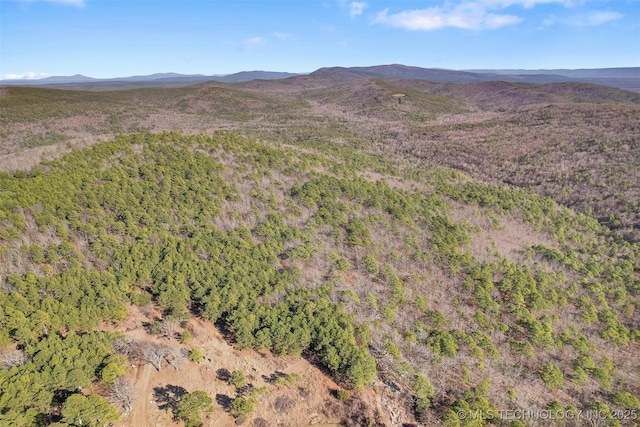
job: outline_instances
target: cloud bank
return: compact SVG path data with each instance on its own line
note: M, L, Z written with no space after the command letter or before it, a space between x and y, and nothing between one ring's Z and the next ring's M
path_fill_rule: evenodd
M86 5L84 0L19 0L26 3L39 2L37 1L44 2L53 3L57 4L74 6L78 7L82 7Z
M560 4L567 7L573 5L573 0L464 0L457 2L445 2L441 5L420 9L406 10L390 14L388 9L379 12L372 23L415 31L430 31L449 27L470 30L478 30L495 29L521 22L522 18L515 15L499 12L502 10L514 6L526 8L532 8L539 4Z
M48 76L44 73L26 72L28 73L20 74L10 73L2 74L0 77L1 80L30 80L44 78Z
M262 46L266 44L266 40L262 37L258 36L250 38L249 38L243 41L242 45L242 49L245 51L251 51L258 47Z
M553 16L544 21L544 26L549 26L557 24L567 25L576 27L597 26L601 25L621 19L625 16L621 13L609 11L593 11L587 14L577 15L560 18Z

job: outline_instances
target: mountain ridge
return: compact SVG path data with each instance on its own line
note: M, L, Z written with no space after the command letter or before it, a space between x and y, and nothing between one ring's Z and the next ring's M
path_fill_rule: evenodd
M155 82L175 80L176 81L184 81L190 83L198 83L204 81L235 82L247 81L255 79L263 79L267 80L277 78L284 78L298 75L294 73L254 70L224 75L184 74L171 72L110 78L95 78L77 74L70 76L53 76L40 79L16 79L0 80L0 85L39 86L48 86L52 84L102 83L119 82Z
M544 83L575 82L592 83L640 92L640 67L627 67L592 69L554 69L550 70L502 69L467 70L456 70L437 68L427 68L398 64L389 64L361 67L322 67L308 74L266 71L246 71L225 75L215 75L168 73L158 73L147 75L99 79L77 74L73 76L54 76L42 79L30 80L0 80L0 86L35 86L69 88L69 85L85 85L77 88L86 89L105 87L108 89L110 84L117 85L129 85L125 88L146 87L183 86L211 81L226 83L243 83L255 80L277 80L300 76L330 76L350 80L360 77L387 78L405 78L426 80L438 82L455 82L459 83L489 81L502 81L520 83Z

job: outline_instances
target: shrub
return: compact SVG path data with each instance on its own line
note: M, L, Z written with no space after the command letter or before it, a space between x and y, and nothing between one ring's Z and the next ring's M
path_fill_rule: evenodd
M620 407L627 409L640 409L640 402L638 398L632 394L628 392L618 392L613 395L611 399L613 404Z
M442 419L442 423L443 427L460 427L461 425L460 419L455 411L451 410L448 410L444 415Z
M555 421L557 423L555 424L560 424L564 418L565 410L563 406L557 401L552 401L547 407L547 408L550 412L550 419Z
M388 323L392 323L396 317L397 311L397 307L392 303L391 303L383 308L382 307L381 313L384 318Z
M582 368L584 370L588 370L593 369L596 367L595 363L592 358L588 355L583 354L578 357L575 362L575 366L578 367Z
M605 368L595 368L590 371L591 375L595 378L604 389L608 389L611 388L612 382L610 371Z
M362 265L364 269L368 272L373 275L378 275L379 273L379 266L374 256L370 255L367 255L362 261Z
M583 368L579 367L575 367L574 373L572 377L572 380L574 384L579 385L583 384L588 381L588 376L586 372Z
M177 405L175 413L176 418L182 419L184 421L185 427L195 427L202 426L202 415L213 413L213 403L212 398L203 391L194 391L194 392L183 395Z
M125 374L125 369L121 365L112 362L106 365L103 369L101 373L101 379L103 383L107 385L112 385L120 377Z
M238 370L234 370L231 374L229 378L229 383L233 385L237 388L241 388L246 384L246 380L245 376L243 372Z
M98 394L92 394L86 397L81 394L73 394L66 399L61 409L62 421L68 425L108 425L121 419L116 409Z
M540 373L541 378L549 388L556 389L562 388L564 384L564 377L562 372L558 366L551 364L546 364L542 369Z
M513 351L517 353L522 354L528 357L533 358L535 357L535 353L533 347L529 342L525 341L511 340L510 345Z
M181 342L185 344L188 344L192 339L193 338L191 333L187 330L185 330L181 333L180 338Z
M593 412L598 414L598 418L600 422L604 424L602 420L604 419L613 421L608 425L612 426L616 426L616 427L621 425L619 420L614 419L613 415L608 405L603 402L597 402L590 407Z
M419 399L427 400L433 397L435 391L428 378L422 375L416 375L413 382L412 387L412 391L415 397Z
M311 255L309 251L306 247L303 246L300 246L289 249L287 253L287 258L294 260L296 260L305 261L309 259Z
M196 348L195 348L190 351L189 356L192 362L196 363L200 363L203 359L204 357L200 350L199 350Z
M425 314L426 314L426 318L430 323L433 327L441 327L445 326L447 322L445 317L440 311L436 310L427 310Z
M338 258L335 263L336 267L339 271L343 271L347 270L352 267L351 266L349 262L346 258Z
M420 310L423 312L426 312L428 308L427 302L426 298L420 295L419 294L416 298L415 302L415 306Z
M369 231L365 224L360 220L355 218L348 222L346 229L347 231L347 238L349 245L354 246L360 246L365 247L371 244L370 235Z
M350 395L349 391L348 391L344 389L341 389L337 391L336 395L337 399L344 402L345 401L349 399Z
M373 309L377 309L378 307L377 299L375 295L371 293L368 293L366 296L365 301L369 307Z
M356 338L361 347L368 347L371 341L372 337L372 333L371 329L368 324L365 323L355 328L355 332Z
M231 410L234 416L234 417L238 418L242 417L246 417L252 414L255 410L255 402L252 398L246 399L242 397L238 397L231 402Z
M302 376L296 373L291 373L286 376L285 379L286 384L293 385L294 385L302 380Z
M431 331L430 335L427 340L426 345L433 354L437 357L445 356L450 357L456 354L459 349L458 345L450 332L443 330L436 329Z
M388 343L387 343L385 347L385 351L390 355L397 360L398 359L400 358L400 353L398 348L394 343L390 342Z

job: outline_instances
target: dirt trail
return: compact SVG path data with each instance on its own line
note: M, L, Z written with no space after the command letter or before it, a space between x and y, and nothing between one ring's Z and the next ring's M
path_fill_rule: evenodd
M142 427L150 425L147 418L148 411L149 397L151 394L151 385L150 381L151 373L153 369L150 365L146 364L146 365L136 367L136 377L134 389L134 397L133 410L127 417L129 422L124 425L130 425L136 427Z

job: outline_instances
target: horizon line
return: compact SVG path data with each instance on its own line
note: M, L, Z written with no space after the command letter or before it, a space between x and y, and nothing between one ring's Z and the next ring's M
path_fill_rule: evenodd
M182 73L169 71L165 72L154 72L150 74L135 74L126 76L104 77L93 77L79 73L68 75L44 75L40 77L28 77L32 72L27 73L19 78L12 77L8 78L0 74L0 81L39 81L51 78L64 78L79 77L88 78L96 80L110 80L125 79L137 77L148 77L156 75L171 74L187 77L225 77L237 74L254 72L275 73L284 73L300 75L307 75L324 68L366 68L388 66L402 66L426 69L467 72L513 71L556 71L558 70L565 71L598 70L609 69L627 69L640 68L640 66L587 67L577 68L473 68L461 69L437 67L426 67L404 64L395 63L391 64L366 65L352 66L342 66L338 65L321 67L313 71L303 72L280 71L266 70L243 70L235 72L222 74ZM8 73L3 75L15 76L20 74Z

